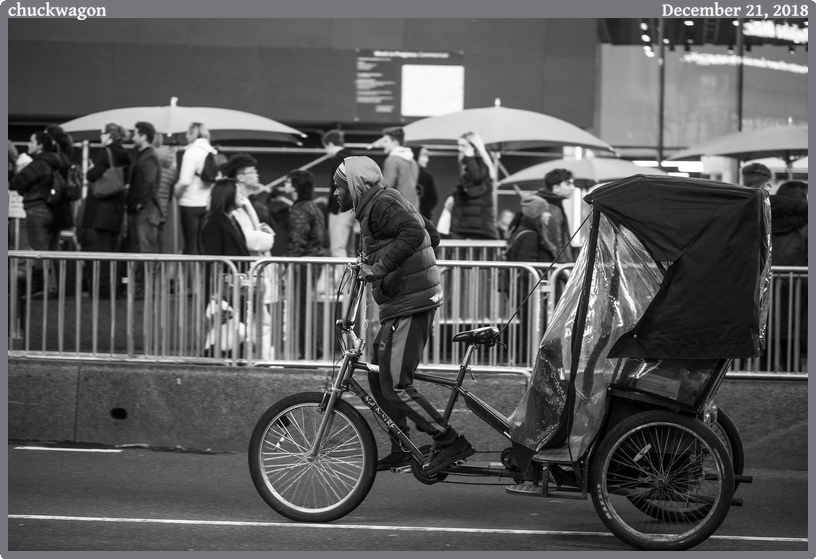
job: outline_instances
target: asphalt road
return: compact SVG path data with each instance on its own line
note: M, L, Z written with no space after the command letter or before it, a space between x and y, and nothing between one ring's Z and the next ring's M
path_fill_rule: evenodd
M244 454L200 454L134 449L35 450L22 448L35 445L8 445L9 523L9 550L238 551L302 550L313 551L362 550L495 550L632 551L606 531L590 501L568 501L506 495L503 485L420 484L409 474L380 473L366 501L348 516L331 524L296 524L274 513L254 491ZM745 499L745 507L733 507L717 533L694 551L807 551L807 471L748 470L755 483L741 486L736 495ZM489 478L477 481L496 483Z

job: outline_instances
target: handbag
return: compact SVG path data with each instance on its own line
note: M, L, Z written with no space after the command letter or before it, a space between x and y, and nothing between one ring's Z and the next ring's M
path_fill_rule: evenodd
M122 167L114 166L112 156L109 148L106 148L110 165L98 179L91 184L91 191L94 198L102 200L114 197L125 191L125 185L123 171Z

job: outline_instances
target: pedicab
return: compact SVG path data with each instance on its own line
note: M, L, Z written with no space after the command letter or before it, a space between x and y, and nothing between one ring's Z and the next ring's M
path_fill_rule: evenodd
M338 320L345 352L328 391L291 394L272 405L260 418L251 437L248 456L251 478L262 499L279 514L296 521L325 522L344 517L364 500L376 478L377 444L367 420L347 399L355 394L381 425L413 455L412 466L403 467L428 486L455 475L511 478L508 494L564 499L590 499L604 525L622 541L643 550L685 550L700 544L718 529L732 505L743 503L733 496L738 484L752 481L743 474L742 442L732 421L713 402L732 360L759 355L764 343L770 276L770 206L765 192L709 180L662 176L637 175L602 186L584 198L592 207L587 238L542 339L528 388L513 412L507 417L463 386L473 352L500 344L503 331L491 325L455 334L452 341L468 345L456 378L417 371L414 379L447 387L452 391L442 415L448 420L459 398L479 419L509 439L498 463L458 462L431 476L422 469L438 451L435 444L417 447L385 414L353 375L378 369L361 360L364 343L354 330L364 287L351 264L348 270L350 286L344 318Z

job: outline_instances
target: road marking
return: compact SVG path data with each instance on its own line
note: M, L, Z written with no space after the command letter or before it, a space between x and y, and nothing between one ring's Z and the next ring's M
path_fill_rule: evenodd
M281 522L216 521L196 520L91 517L56 516L46 515L17 515L9 514L8 519L52 520L94 522L143 523L196 525L209 526L264 527L295 528L312 528L358 530L391 531L449 532L529 535L561 535L584 536L613 536L613 534L604 532L500 529L427 527L393 526L358 525ZM712 539L738 540L745 541L790 542L807 542L808 538L787 538L769 537L712 535Z
M22 446L20 447L15 447L14 450L31 450L54 451L77 452L94 452L113 453L117 453L122 452L122 449L96 449L74 448L39 447L33 446Z

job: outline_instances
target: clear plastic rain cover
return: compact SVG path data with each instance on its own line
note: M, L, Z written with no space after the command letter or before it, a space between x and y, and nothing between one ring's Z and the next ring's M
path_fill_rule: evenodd
M632 232L611 222L601 214L592 282L581 351L575 378L575 398L571 431L569 435L569 449L576 460L586 449L599 429L605 410L606 389L611 382L617 359L606 359L609 351L620 336L635 325L657 292L663 279L663 273L644 247ZM562 421L566 421L565 407L572 355L574 321L586 272L588 248L586 241L577 260L574 269L541 342L529 388L510 417L512 440L538 452L552 439Z

